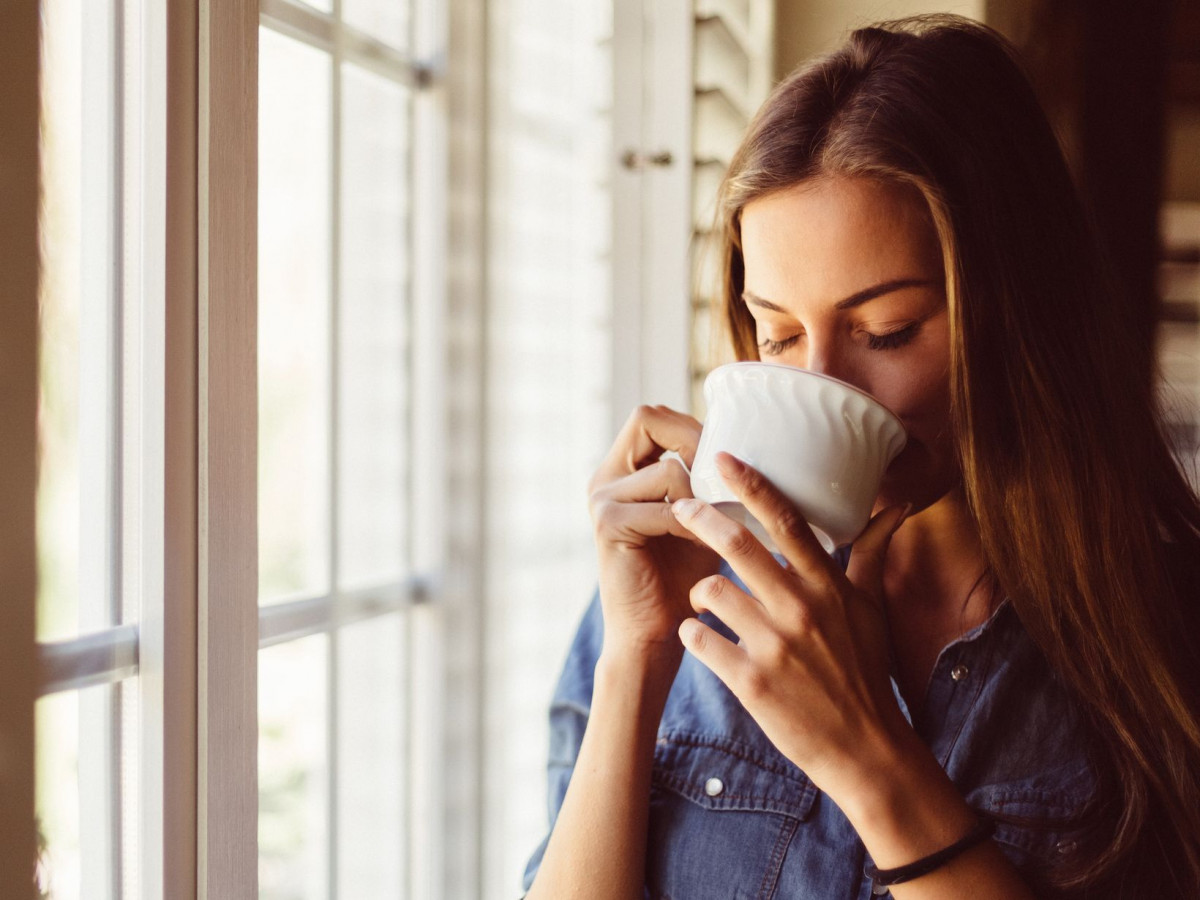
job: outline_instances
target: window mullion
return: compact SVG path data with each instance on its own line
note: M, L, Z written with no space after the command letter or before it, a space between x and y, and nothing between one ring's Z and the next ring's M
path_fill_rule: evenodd
M79 627L85 634L108 629L120 622L122 580L123 378L124 239L126 159L124 116L131 111L124 94L137 83L127 78L124 1L113 0L82 6L82 133L94 141L94 152L81 154L81 211L82 217L80 308L79 446ZM120 777L122 744L117 688L111 684L102 690L79 690L77 707L79 744L90 749L79 755L77 796L80 831L80 879L99 900L113 900L120 895L122 790ZM122 666L70 680L66 684L106 682L136 674L137 630L119 636L133 639L110 657L98 641L91 662ZM47 658L71 659L59 646ZM88 655L73 657L86 665Z
M425 87L433 75L432 67L376 38L342 22L339 10L328 14L285 0L260 0L261 22L265 25L280 33L332 54L336 50L342 60L350 62L390 80L411 88Z
M199 0L174 0L169 4L152 3L146 11L146 32L157 37L149 42L148 107L156 112L147 122L163 155L147 161L152 183L162 184L162 348L162 469L154 478L163 490L156 521L161 524L160 571L153 577L161 587L158 597L143 603L140 622L141 796L139 874L141 900L195 897L197 888L197 793L198 499L198 347L197 342L198 202L198 42Z
M138 673L139 639L137 626L123 625L64 641L43 643L37 646L38 655L39 695L43 695L118 681Z
M199 404L198 509L198 900L253 897L257 887L257 514L257 157L258 11L255 4L237 0L199 0L198 237Z

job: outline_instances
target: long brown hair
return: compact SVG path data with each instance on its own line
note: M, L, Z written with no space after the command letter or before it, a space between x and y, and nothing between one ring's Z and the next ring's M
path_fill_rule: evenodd
M1200 883L1200 738L1195 585L1171 574L1174 563L1200 559L1200 504L1170 451L1155 401L1154 348L1135 341L1130 309L1111 283L1052 130L1007 41L985 26L954 16L923 16L856 30L840 50L802 66L776 88L752 123L721 187L716 215L722 273L719 301L738 359L757 359L753 321L741 298L744 282L739 215L749 201L822 174L862 177L909 185L923 196L942 245L951 340L951 411L966 498L979 528L990 573L1013 603L1025 628L1085 713L1101 789L1087 810L1091 841L1045 876L1047 886L1079 894L1106 884L1104 896L1191 896Z

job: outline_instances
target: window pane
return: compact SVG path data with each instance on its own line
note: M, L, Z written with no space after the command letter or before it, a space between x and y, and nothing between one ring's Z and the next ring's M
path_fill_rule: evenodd
M409 767L405 734L409 719L406 698L406 619L400 613L347 626L338 633L338 896L344 898L401 898L407 877L404 818L407 801L404 776Z
M259 480L260 602L302 593L322 593L329 589L329 412L330 222L331 61L328 55L266 29L260 29L259 193Z
M404 0L342 0L342 17L345 22L366 33L401 50L406 50L409 46L410 1Z
M136 721L136 697L130 688L102 685L78 691L68 691L41 698L36 705L37 755L36 811L41 845L38 872L39 885L44 894L56 900L115 898L120 895L121 872L115 843L119 834L136 832L136 819L122 826L118 795L128 809L136 809L136 759L120 754L122 723ZM135 873L129 873L125 886L134 885Z
M259 897L263 900L323 900L328 894L328 778L327 727L328 711L327 680L328 635L317 635L262 650L259 655L259 735L258 756L259 778Z
M114 40L112 12L102 4L81 5L80 0L49 0L43 4L42 165L44 199L41 209L42 275L40 291L39 412L41 434L37 507L39 571L38 640L59 640L113 624L115 550L113 514L117 471L115 400L119 366L116 324L114 196Z
M347 64L343 68L342 204L339 420L339 582L343 588L397 580L404 574L406 559L409 383L407 374L409 279L408 166L410 100L407 90Z

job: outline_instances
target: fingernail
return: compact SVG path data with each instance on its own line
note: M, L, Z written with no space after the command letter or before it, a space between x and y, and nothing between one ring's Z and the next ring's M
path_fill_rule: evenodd
M722 451L716 455L715 460L716 465L720 473L726 477L736 477L742 474L745 469L745 464L736 457L729 453Z
M671 509L676 518L686 518L695 515L700 506L699 501L690 498L686 498L675 501L672 505Z

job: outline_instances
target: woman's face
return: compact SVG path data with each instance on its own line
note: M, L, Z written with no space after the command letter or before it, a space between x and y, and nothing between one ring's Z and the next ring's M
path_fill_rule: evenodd
M932 504L956 485L959 474L949 422L949 332L941 251L924 202L913 190L864 179L821 177L749 202L742 211L741 227L745 274L744 302L755 321L760 359L827 373L871 393L902 419L909 442L885 474L876 508L911 500L915 512Z

